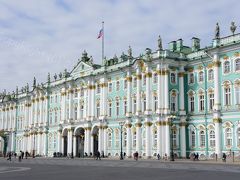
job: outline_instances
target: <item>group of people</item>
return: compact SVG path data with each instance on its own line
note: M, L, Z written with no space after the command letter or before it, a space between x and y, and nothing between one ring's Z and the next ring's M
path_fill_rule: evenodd
M192 161L199 160L199 154L197 153L193 153L192 157L193 156L192 158L194 160Z
M11 161L13 156L15 157L15 160L18 156L18 161L21 162L21 161L24 157L24 154L26 159L28 159L26 158L30 156L30 155L27 150L25 153L22 151L18 152L20 153L12 152L8 152L7 154L7 158L8 156L7 160Z

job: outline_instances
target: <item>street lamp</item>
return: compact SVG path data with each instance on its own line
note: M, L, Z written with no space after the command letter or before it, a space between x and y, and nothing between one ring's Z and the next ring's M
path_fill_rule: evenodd
M125 122L119 122L120 128L121 138L120 136L121 140L121 145L120 156L120 160L123 160L123 156L122 147L122 130L124 123Z
M175 161L174 157L173 144L173 126L172 128L173 120L177 117L173 115L171 115L170 118L171 122L170 120L171 134L171 150L170 161Z

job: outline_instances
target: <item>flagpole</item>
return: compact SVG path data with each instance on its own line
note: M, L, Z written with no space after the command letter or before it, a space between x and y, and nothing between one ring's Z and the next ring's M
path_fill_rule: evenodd
M102 21L102 28L103 32L102 39L102 65L104 65L104 35L105 37L104 28L104 21Z

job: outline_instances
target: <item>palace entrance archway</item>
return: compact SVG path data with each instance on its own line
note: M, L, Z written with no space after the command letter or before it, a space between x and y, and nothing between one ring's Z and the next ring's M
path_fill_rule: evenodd
M85 136L85 132L84 128L80 127L76 130L75 134L76 138L76 156L79 157L84 157L84 144Z

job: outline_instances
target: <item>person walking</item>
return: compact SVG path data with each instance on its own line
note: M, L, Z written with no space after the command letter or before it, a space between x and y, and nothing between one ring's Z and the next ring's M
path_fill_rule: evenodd
M10 151L8 154L8 159L7 160L11 161L11 159L12 153Z
M98 154L95 156L97 156L96 160L101 160L100 153L98 150L96 154Z
M160 160L160 154L157 154L157 159Z
M21 150L18 154L18 158L19 162L21 162L22 152Z

